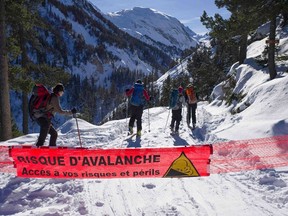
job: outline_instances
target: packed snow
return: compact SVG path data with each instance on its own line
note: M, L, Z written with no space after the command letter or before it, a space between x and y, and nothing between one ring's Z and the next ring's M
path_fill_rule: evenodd
M270 169L214 174L212 173L209 177L154 179L150 178L124 179L77 179L73 180L61 179L33 179L17 178L13 173L2 173L0 183L1 193L0 204L0 215L7 215L145 215L240 215L251 216L256 214L260 216L275 215L287 215L288 201L288 167L278 167ZM243 140L249 138L261 138L288 134L288 113L287 108L288 78L287 74L283 74L274 81L269 81L249 86L260 90L250 91L252 95L257 94L257 99L245 110L238 114L233 115L227 112L228 107L220 101L215 100L211 103L199 102L197 112L197 128L193 132L188 128L184 119L181 124L179 137L170 135L169 126L171 118L171 113L167 107L160 107L145 109L143 116L143 133L141 139L124 140L127 135L127 126L129 118L109 122L100 126L93 125L78 118L81 142L86 148L125 148L168 147L209 144L229 140ZM58 146L80 147L76 120L72 118L58 128ZM1 143L5 145L21 145L27 143L34 143L37 138L38 134L34 133ZM268 93L263 93L265 89L271 89ZM182 109L185 116L186 109Z

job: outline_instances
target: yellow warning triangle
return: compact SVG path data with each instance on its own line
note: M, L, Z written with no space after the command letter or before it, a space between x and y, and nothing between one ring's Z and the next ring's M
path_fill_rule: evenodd
M180 156L175 160L173 162L163 177L195 177L200 176L198 172L193 164L187 157L183 151Z

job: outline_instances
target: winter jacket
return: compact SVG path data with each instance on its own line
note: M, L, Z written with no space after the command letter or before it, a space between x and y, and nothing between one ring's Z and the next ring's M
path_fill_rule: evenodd
M179 94L178 100L176 104L172 109L173 110L175 110L182 109L182 105L186 104L185 103L185 99L183 95L181 94Z
M47 106L46 109L46 110L48 113L48 117L50 118L55 115L56 112L62 115L72 115L72 112L69 110L64 110L62 109L60 104L59 97L57 94L53 93L51 95L50 101Z
M150 97L147 92L146 89L143 89L143 95L147 102L148 101L150 100ZM126 96L130 97L133 93L134 91L134 87L133 87L128 91L126 91Z

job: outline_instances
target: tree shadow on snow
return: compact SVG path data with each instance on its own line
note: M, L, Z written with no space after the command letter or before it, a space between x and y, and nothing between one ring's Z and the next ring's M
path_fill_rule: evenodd
M274 136L287 135L288 135L288 121L284 120L282 120L273 125L272 129L273 133Z
M185 140L178 136L172 136L174 140L174 146L188 146L189 145L186 140Z
M139 142L141 142L141 138L140 137L136 137L136 140L130 139L129 138L127 148L140 148L141 147L141 143Z
M272 127L273 135L276 136L283 136L288 135L287 130L288 132L288 122L286 120L282 120L278 122ZM288 147L287 142L276 139L275 140L274 142L277 143L277 147L280 148L282 153L284 153L288 152Z
M205 139L205 134L204 136L205 132L205 128L198 128L197 126L197 128L191 131L192 132L191 137L192 135L193 139L203 142Z

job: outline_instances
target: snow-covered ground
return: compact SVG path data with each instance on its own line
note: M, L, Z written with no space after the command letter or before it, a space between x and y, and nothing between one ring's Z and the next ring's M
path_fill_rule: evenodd
M258 170L213 174L208 177L151 179L86 179L82 180L52 179L21 179L12 174L6 173L1 174L0 186L1 190L0 207L0 215L120 215L181 215L185 216L194 215L205 215L209 216L220 215L243 215L248 216L287 215L288 203L288 167L278 167L274 169ZM287 99L276 104L273 97L266 102L272 105L253 117L248 109L237 115L228 114L226 106L220 105L214 101L214 105L206 102L200 102L197 111L198 121L197 119L198 128L193 132L187 128L185 121L182 123L179 137L170 137L169 128L171 113L168 120L169 110L165 107L160 107L149 109L149 122L147 109L143 115L143 134L140 140L135 138L129 141L125 141L128 119L109 122L101 126L92 125L78 118L82 144L86 147L109 148L144 147L167 147L213 143L234 139L259 138L283 134L288 134L288 111L284 109L276 115L271 114L287 103ZM59 127L58 145L74 147L79 146L77 127L75 119L70 119L63 125ZM20 145L26 143L34 143L38 134L30 134L28 135L4 142L10 145ZM284 89L287 98L288 75L278 78L277 86L282 90ZM253 103L250 108L256 111L262 107L262 103ZM283 127L279 127L279 132L272 129L281 121ZM275 82L267 82L262 85L267 86L271 83L270 87L272 90ZM262 95L258 95L258 100L264 100ZM245 119L249 117L249 121Z

